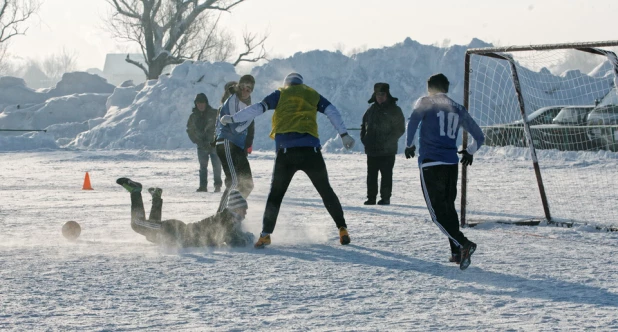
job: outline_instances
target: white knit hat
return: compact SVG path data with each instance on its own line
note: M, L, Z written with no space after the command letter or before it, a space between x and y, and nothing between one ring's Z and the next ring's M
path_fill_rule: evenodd
M231 210L239 208L248 208L248 206L247 201L246 201L238 190L231 190L229 193L227 205L227 209Z
M284 86L287 86L295 84L303 84L303 77L298 73L297 73L294 72L287 75L284 80Z

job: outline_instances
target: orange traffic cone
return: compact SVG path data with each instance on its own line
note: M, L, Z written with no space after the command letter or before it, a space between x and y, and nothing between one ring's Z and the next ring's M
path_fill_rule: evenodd
M86 172L83 186L82 190L93 190L92 186L91 188L90 178L88 172Z

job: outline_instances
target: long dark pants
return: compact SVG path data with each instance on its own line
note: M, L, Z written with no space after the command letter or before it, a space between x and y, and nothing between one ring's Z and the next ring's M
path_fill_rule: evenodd
M153 197L149 218L145 220L145 211L141 192L136 193L131 193L131 226L134 231L145 236L147 240L154 243L158 243L159 240L168 241L174 241L181 237L178 235L183 233L186 225L183 221L173 219L162 222L162 206L163 200L159 197ZM156 237L160 233L165 233L162 239Z
M339 200L337 196L330 185L325 163L321 153L318 149L311 147L299 147L295 148L282 149L277 152L271 183L270 192L267 201L263 219L263 233L272 233L274 230L282 201L292 179L297 170L305 172L320 195L327 210L335 222L337 227L347 227L345 221L343 211Z
M392 184L393 170L395 162L395 155L390 156L367 156L367 199L376 201L375 200L378 193L378 173L381 173L380 193L381 199L390 199L392 192Z
M154 242L156 235L160 230L161 224L162 204L163 202L161 198L153 198L150 214L148 219L145 218L145 211L141 192L131 193L131 226L134 231L146 237L149 241Z
M451 253L459 253L459 249L468 243L469 241L460 230L459 225L459 220L455 205L455 200L457 195L458 165L444 165L422 166L428 164L422 164L420 172L421 185L427 206L433 221L444 234L448 236L451 250Z
M224 140L222 144L217 144L217 153L222 164L226 176L225 181L226 188L222 196L218 210L220 212L226 208L230 190L237 189L246 200L254 187L251 169L245 151L228 140Z
M200 165L199 174L199 184L200 188L207 188L208 180L208 164L210 159L212 164L213 178L215 187L222 187L222 182L221 173L222 167L221 162L214 147L210 148L204 148L198 147L197 150L198 160Z

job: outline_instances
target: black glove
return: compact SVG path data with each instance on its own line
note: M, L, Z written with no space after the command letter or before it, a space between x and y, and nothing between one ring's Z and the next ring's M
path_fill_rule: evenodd
M413 146L405 148L404 152L406 159L409 159L414 157L415 156L415 152L416 148L413 144Z
M466 149L459 151L458 154L462 154L462 157L460 162L465 166L468 166L472 164L473 162L473 155L468 153Z

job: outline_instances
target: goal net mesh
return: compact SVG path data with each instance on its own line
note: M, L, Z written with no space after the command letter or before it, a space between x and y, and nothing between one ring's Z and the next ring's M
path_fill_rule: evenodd
M508 47L486 51L479 49L469 51L469 62L467 86L467 107L473 118L478 122L486 136L486 146L479 151L485 167L491 167L491 177L475 175L475 165L466 169L466 190L462 194L465 213L462 217L469 223L488 221L518 221L530 219L546 219L538 179L533 162L537 159L552 221L610 226L618 224L618 102L615 85L618 65L614 53L618 44L599 47L588 43L565 48L552 49L550 44L542 50L525 50L509 51ZM526 134L520 103L516 89L517 83L520 87L521 97L531 135ZM529 141L533 143L536 153L532 152Z

